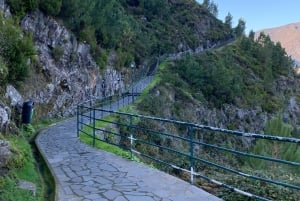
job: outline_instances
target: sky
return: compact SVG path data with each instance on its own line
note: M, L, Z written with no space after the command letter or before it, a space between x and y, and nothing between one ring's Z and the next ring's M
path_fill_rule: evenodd
M212 0L218 7L218 18L223 22L229 11L233 18L233 26L235 26L240 18L244 19L246 23L246 35L250 30L257 31L268 28L272 28L296 22L300 22L300 0ZM196 0L202 4L203 0Z

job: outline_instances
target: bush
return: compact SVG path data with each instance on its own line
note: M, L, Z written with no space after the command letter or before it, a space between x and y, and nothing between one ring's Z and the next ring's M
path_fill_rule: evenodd
M0 79L1 81L6 80L6 78L8 74L8 70L6 65L1 57L0 58Z
M28 66L27 61L31 56L35 55L35 51L31 35L26 33L22 33L18 25L14 24L13 20L7 19L2 19L0 16L0 20L5 22L0 24L0 55L2 59L1 66L6 79L4 82L10 82L23 81L28 74ZM6 67L8 72L6 77L5 75Z
M55 61L59 61L63 55L64 53L64 48L60 46L58 46L52 49L52 54Z
M23 17L25 14L25 12L32 11L38 8L39 2L39 0L7 0L7 1L10 6L12 13L14 14L19 18Z
M40 3L40 7L45 13L49 15L56 16L60 12L62 4L62 0L41 0Z

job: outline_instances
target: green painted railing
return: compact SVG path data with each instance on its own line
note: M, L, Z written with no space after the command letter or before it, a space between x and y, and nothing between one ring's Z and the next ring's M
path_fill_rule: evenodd
M283 180L273 178L273 174L267 175L261 174L260 167L251 165L251 160L255 160L265 168L269 168L270 172L280 170L283 166L289 169L291 174L299 178L300 170L300 163L296 161L289 161L280 159L270 156L265 156L257 154L251 152L251 146L246 147L241 145L253 144L259 140L271 141L275 143L287 143L300 145L300 139L250 133L246 133L185 122L167 119L121 112L115 111L120 106L103 104L96 107L87 104L78 105L77 120L78 135L86 135L92 137L94 146L96 141L101 141L118 146L126 150L130 151L132 156L135 155L142 157L146 162L159 164L162 169L168 172L188 176L191 184L194 184L196 179L200 178L219 186L222 186L231 190L249 197L261 200L273 200L270 198L266 198L222 181L222 176L229 175L244 179L245 183L253 181L257 181L258 189L260 184L264 185L275 185L290 189L295 193L300 196L300 183L292 180L283 178ZM225 158L234 162L239 161L247 167L253 167L254 173L246 168L242 169L237 165L231 164L222 160ZM229 145L225 143L226 139L231 139L232 143Z

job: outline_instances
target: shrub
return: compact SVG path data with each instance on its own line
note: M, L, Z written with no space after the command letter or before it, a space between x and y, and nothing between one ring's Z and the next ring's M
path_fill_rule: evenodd
M40 7L46 14L55 16L60 12L62 4L62 0L44 0L40 1Z
M2 58L1 64L5 64L5 65L1 65L3 70L1 71L5 72L5 66L7 67L8 74L7 74L5 82L9 82L22 81L25 79L28 74L28 66L27 61L31 56L35 54L35 51L31 35L27 33L23 34L18 25L14 24L13 20L7 19L1 19L4 23L0 23L0 55Z
M63 55L64 53L64 48L60 46L58 46L52 49L52 54L55 61L59 61Z

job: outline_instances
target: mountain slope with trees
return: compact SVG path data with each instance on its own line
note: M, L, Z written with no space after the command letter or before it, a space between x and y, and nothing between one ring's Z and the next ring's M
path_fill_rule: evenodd
M40 101L35 107L35 118L46 118L51 110L51 116L64 116L64 112L72 109L70 102L74 105L96 94L101 98L121 92L130 82L130 66L134 61L137 71L146 71L153 68L159 59L166 55L194 51L198 48L209 49L221 41L236 40L226 46L209 50L197 55L184 55L180 59L162 62L157 72L156 82L148 94L144 94L135 106L136 112L151 115L181 120L242 131L262 133L272 118L280 115L279 121L288 129L287 136L299 137L300 102L299 79L294 73L293 63L279 43L273 43L268 36L262 34L258 39L254 39L254 33L250 33L249 37L244 36L245 22L240 19L237 27L231 28L232 15L228 14L224 23L216 18L217 6L209 0L200 5L193 0L80 0L8 0L14 18L2 20L6 26L0 26L1 46L8 49L0 51L1 109L10 111L13 122L15 108L7 109L10 101L5 96L7 85L11 84L18 89L22 87L22 95L31 94ZM213 138L218 143L228 142L242 149L253 149L253 142L222 138ZM49 24L41 25L38 30L49 30L38 36L39 32L32 33L32 29L20 30L21 22L31 22L30 20L39 25L41 21ZM72 33L61 36L46 35L54 30L64 34L67 28ZM87 56L90 51L94 59L87 62L81 60L82 53ZM5 124L2 130L3 136L14 134ZM56 78L49 74L50 67L59 73ZM234 158L229 163L245 165ZM46 69L47 62L41 63L42 58L47 58L50 64ZM9 168L14 169L21 168L11 163ZM47 42L41 48L36 45L44 42L43 38ZM47 57L37 50L46 50ZM70 92L75 88L81 89L74 94ZM65 69L58 68L66 61ZM74 72L81 73L79 77L74 76ZM63 45L72 47L70 51ZM72 102L76 97L78 102ZM43 12L36 12L37 8ZM206 154L209 159L214 158Z
M262 32L269 36L273 42L280 42L281 44L285 49L288 54L295 60L297 65L300 66L300 41L299 37L300 31L300 22L296 23L292 23L287 25L261 30L256 33L257 36Z
M118 60L115 65L120 68L134 60L138 65L142 65L144 61L147 57L197 48L198 46L232 37L233 33L230 27L215 18L206 8L199 5L194 1L178 0L169 1L165 0L154 0L150 1L138 0L123 0L97 1L89 0L85 1L75 0L62 0L32 1L22 0L21 5L14 0L9 0L13 13L21 17L25 14L25 11L30 11L39 8L46 13L61 19L70 30L75 33L80 41L86 41L91 45L93 54L96 60L103 69L107 63L109 54L112 50L117 52Z
M273 43L268 36L261 34L256 40L253 33L249 37L241 36L234 42L218 49L205 52L197 56L187 56L175 61L166 61L161 64L157 74L156 84L149 90L149 94L144 94L136 108L138 113L163 117L176 120L193 122L200 124L253 133L264 133L274 135L294 137L299 138L299 120L300 116L299 109L300 98L299 93L300 79L295 73L293 61L287 54L279 43ZM249 141L218 133L214 135L203 135L202 142L219 145L237 150L250 151L254 149L256 153L275 157L300 162L298 155L300 149L293 146L285 146L272 143ZM272 165L261 164L254 160L249 162L234 156L229 159L224 159L228 156L204 148L200 155L208 161L213 161L226 167L232 167L249 171L252 167L251 174L257 175L262 174L272 178L282 177L282 171L288 172L294 181L299 182L291 169L272 169L272 177L267 171ZM225 183L233 183L241 188L265 197L271 197L277 200L296 200L300 193L293 191L285 193L291 196L286 197L279 188L267 187L263 184L257 184L253 187L249 187L251 182L246 182L222 173L213 172L214 176ZM229 193L225 195L219 192L221 197L226 200L244 200L238 195ZM181 135L183 131L178 128L176 134ZM161 125L150 125L159 129ZM164 143L163 138L157 144ZM190 168L182 162L184 168ZM276 151L279 146L281 151ZM290 178L284 178L287 182ZM215 188L212 192L217 193Z

